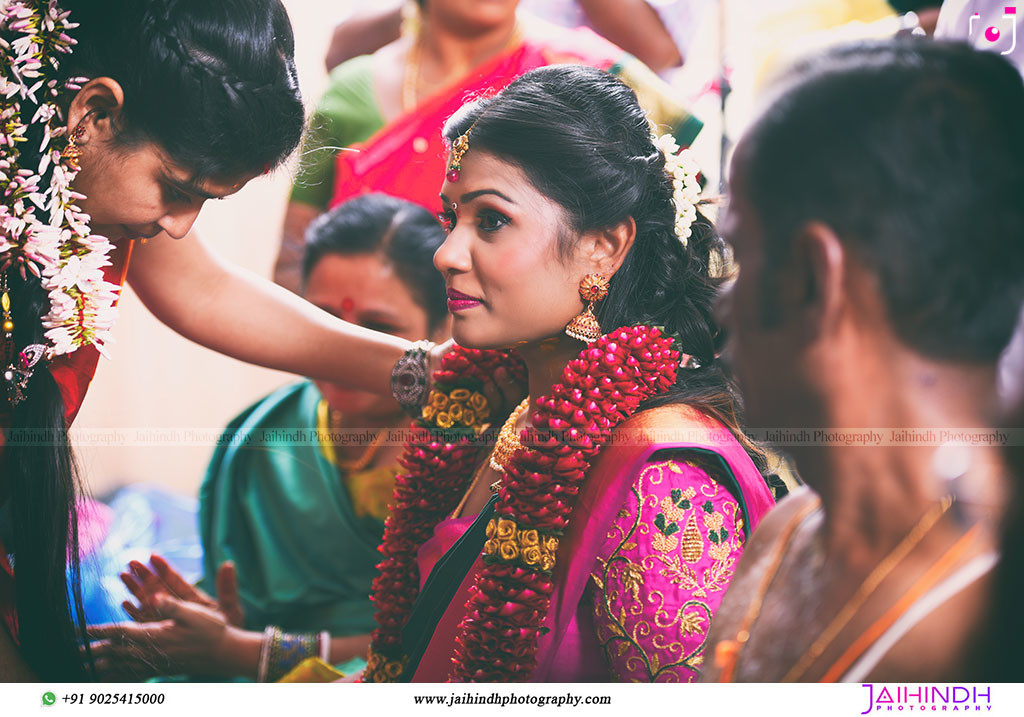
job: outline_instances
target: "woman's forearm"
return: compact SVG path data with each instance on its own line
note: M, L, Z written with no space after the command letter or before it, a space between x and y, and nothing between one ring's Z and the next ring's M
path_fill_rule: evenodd
M341 637L332 637L330 647L330 656L329 663L336 664L346 662L357 657L365 657L368 651L371 639L369 634Z
M258 678L259 664L264 633L229 627L226 632L221 655L217 661L224 667L217 673L227 676L240 676L254 679ZM357 657L364 657L367 653L370 642L370 634L342 637L332 637L330 641L329 662L335 664L346 662Z
M317 308L292 293L252 273L230 265L211 253L199 238L192 234L177 242L162 235L134 251L128 281L150 311L173 330L203 346L247 362L380 394L389 393L391 367L411 345L409 341L344 322Z
M234 627L227 627L222 650L216 661L224 668L218 671L219 675L230 677L240 676L256 680L258 675L263 636L261 632L250 631Z

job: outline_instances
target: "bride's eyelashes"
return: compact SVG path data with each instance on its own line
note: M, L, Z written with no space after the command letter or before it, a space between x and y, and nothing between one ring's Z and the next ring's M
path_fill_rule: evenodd
M454 210L450 209L446 209L436 214L436 217L446 232L446 233L450 233L455 227L457 220Z
M494 209L482 209L477 216L477 225L483 232L494 233L511 222L510 218L504 214Z
M511 219L503 213L494 209L485 208L477 212L476 219L477 226L480 230L488 233L492 233L497 231L511 222ZM451 233L457 225L457 217L455 212L451 208L435 214L438 220L447 233Z

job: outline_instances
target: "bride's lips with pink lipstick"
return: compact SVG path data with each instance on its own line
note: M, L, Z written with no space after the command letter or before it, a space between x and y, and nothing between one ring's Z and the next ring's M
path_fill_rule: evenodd
M454 313L478 306L482 303L479 299L462 293L450 288L447 291L449 311Z

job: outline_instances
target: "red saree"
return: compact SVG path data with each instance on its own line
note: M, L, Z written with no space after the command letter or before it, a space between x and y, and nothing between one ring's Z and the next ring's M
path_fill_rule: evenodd
M467 101L477 96L492 94L502 89L519 76L535 68L560 63L587 64L622 76L627 65L637 65L621 49L586 28L553 31L544 25L530 31L531 39L483 64L454 86L437 93L381 129L353 151L340 152L336 160L335 183L331 207L363 193L382 192L415 202L434 212L440 211L439 190L448 153L440 132L448 118ZM656 121L670 125L680 144L687 147L699 131L702 124L665 96L654 98L660 92L651 90L652 79L630 66L629 77L622 78L636 89L645 108L656 115Z

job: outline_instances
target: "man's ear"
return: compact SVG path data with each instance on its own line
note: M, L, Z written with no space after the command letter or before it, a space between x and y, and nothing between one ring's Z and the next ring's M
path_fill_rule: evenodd
M117 81L109 77L100 77L88 81L72 100L68 112L68 134L81 127L81 144L86 144L92 139L106 141L113 136L115 124L123 108L124 100L123 88Z
M845 281L848 268L848 256L841 240L831 227L823 223L815 221L805 224L793 238L789 268L780 278L779 291L788 296L782 300L789 305L783 309L800 322L801 332L807 340L813 340L834 330L838 324L845 308Z
M585 233L581 238L580 255L584 262L592 267L587 272L599 273L609 277L619 270L636 238L636 222L631 216L616 224L606 228Z

